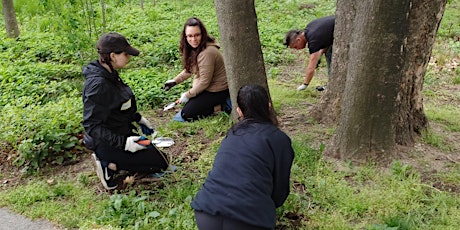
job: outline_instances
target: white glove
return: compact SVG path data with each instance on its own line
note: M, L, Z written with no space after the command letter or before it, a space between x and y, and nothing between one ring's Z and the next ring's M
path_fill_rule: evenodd
M190 100L189 99L186 95L186 93L182 93L180 99L179 98L179 103L186 103Z
M308 84L304 83L297 88L298 91L303 90L305 90L307 88Z
M147 147L139 144L136 142L142 137L138 136L131 136L127 138L125 146L125 151L129 151L134 153L135 152L144 149L148 148Z
M138 123L138 124L143 125L145 125L147 128L152 129L153 129L153 127L150 121L146 119L146 118L142 116L139 122Z

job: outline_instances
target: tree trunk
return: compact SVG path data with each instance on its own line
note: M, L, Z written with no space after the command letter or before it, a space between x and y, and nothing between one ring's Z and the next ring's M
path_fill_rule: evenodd
M225 1L215 0L215 4L222 46L227 76L233 109L232 116L235 120L237 118L236 109L236 101L237 93L240 87L249 83L261 85L268 90L268 86L262 52L259 37L257 22L257 18L255 10L254 0L245 1L235 0L231 0Z
M435 35L446 4L446 0L389 1L385 0L363 1L354 1L338 0L337 6L333 61L330 83L326 92L312 115L323 122L340 122L331 144L326 148L326 153L339 158L362 162L368 160L389 161L395 152L397 144L411 146L422 129L426 128L427 120L424 114L421 94L424 76L434 42Z
M350 43L349 39L352 35L353 29L353 22L355 21L356 13L353 9L356 1L337 1L335 26L334 35L333 54L331 68L327 90L311 112L311 116L318 121L327 124L335 124L339 118L341 110L342 97L344 92L344 86L346 81L347 71L347 67L350 60L348 55Z
M404 72L396 105L400 111L396 120L396 143L405 146L412 146L423 130L427 128L428 122L423 110L423 102L422 91L425 73L431 56L433 46L435 42L436 34L446 7L447 0L417 0L412 2L409 20L409 33L406 50L405 62L403 68Z
M15 38L19 36L20 33L18 25L14 8L13 1L11 0L2 0L2 4L6 29L7 35L7 37L11 38Z
M102 34L106 32L106 17L105 12L106 14L106 8L105 1L103 0L101 0L101 8L102 24L102 30L101 32Z

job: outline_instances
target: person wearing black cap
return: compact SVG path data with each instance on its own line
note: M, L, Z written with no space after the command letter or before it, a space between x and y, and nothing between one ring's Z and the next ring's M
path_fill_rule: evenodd
M82 123L85 130L84 145L95 152L92 156L95 162L96 172L104 187L108 190L116 188L118 184L112 179L117 170L124 170L133 172L156 173L166 170L168 166L168 160L164 153L157 149L152 145L142 145L137 142L143 137L132 130L137 130L133 123L138 123L143 133L149 135L153 133L153 125L137 111L136 99L130 87L121 79L117 70L125 67L131 56L138 56L140 52L129 44L125 37L117 33L108 33L101 36L96 46L100 59L91 62L82 69L85 80L82 96L84 110Z

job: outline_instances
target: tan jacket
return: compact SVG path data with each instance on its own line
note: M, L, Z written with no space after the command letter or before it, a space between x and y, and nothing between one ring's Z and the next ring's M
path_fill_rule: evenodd
M228 85L227 81L225 68L224 64L223 57L219 50L220 46L216 43L208 43L206 48L199 54L197 58L197 62L198 66L193 67L192 73L188 72L184 70L173 79L178 84L179 84L187 79L194 74L193 85L191 89L186 92L186 96L190 98L194 97L204 91L213 92L219 92L228 89Z

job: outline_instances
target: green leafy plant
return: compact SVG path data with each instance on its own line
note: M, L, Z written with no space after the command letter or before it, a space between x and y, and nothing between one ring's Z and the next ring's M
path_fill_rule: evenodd
M28 170L36 170L48 163L60 164L67 159L72 159L76 157L75 153L69 150L76 149L81 149L77 136L82 132L82 128L79 124L79 114L81 114L80 101L75 98L62 98L59 101L42 105L30 105L23 109L19 109L15 107L5 107L5 112L1 116L9 123L3 123L0 128L10 131L2 135L3 139L7 139L13 144L18 146L18 155L15 161L18 166L21 166ZM22 131L27 130L27 132Z
M17 39L6 39L6 32L0 29L0 85L0 143L4 151L23 169L41 172L43 168L71 160L81 153L78 139L83 131L80 123L82 118L81 91L84 79L81 74L81 66L97 58L95 44L101 33L109 31L120 32L128 38L131 44L141 50L140 56L131 58L128 68L121 70L121 78L134 89L142 113L150 115L156 124L156 130L165 136L173 137L178 148L171 152L172 163L180 167L177 173L156 183L142 184L121 189L113 196L98 190L99 180L83 154L77 159L82 161L82 172L29 177L30 183L16 183L7 172L0 174L0 205L32 218L44 218L70 229L196 229L190 202L204 181L211 167L220 142L232 123L226 115L221 115L191 123L157 121L156 110L176 98L190 86L190 80L166 92L161 89L163 82L179 73L181 68L178 46L183 24L188 17L198 16L205 22L210 34L220 40L213 1L145 1L144 9L140 9L138 1L107 0L106 24L102 26L100 1L50 0L33 1L15 0L16 13L21 24L21 37ZM306 58L307 51L293 51L281 45L286 31L293 28L303 29L307 22L317 17L334 14L336 1L329 0L304 2L288 0L284 1L261 0L256 2L259 31L273 104L283 122L281 128L290 133L295 151L295 159L291 172L291 193L283 206L278 209L278 229L453 229L460 225L459 184L459 167L454 161L438 172L420 175L414 165L396 160L388 170L369 165L360 166L347 162L330 161L324 155L324 142L332 137L334 128L315 123L306 112L320 99L321 94L313 90L295 91L292 86L303 79L303 63L293 66ZM447 6L424 84L424 106L432 128L422 136L422 144L429 144L430 150L441 151L440 156L447 158L457 150L448 139L457 135L460 115L455 106L442 106L432 101L457 102L459 95L445 90L458 84L459 69L447 68L460 52L458 38L458 0L452 0ZM326 80L320 66L312 84L319 84ZM305 123L296 123L300 117Z

